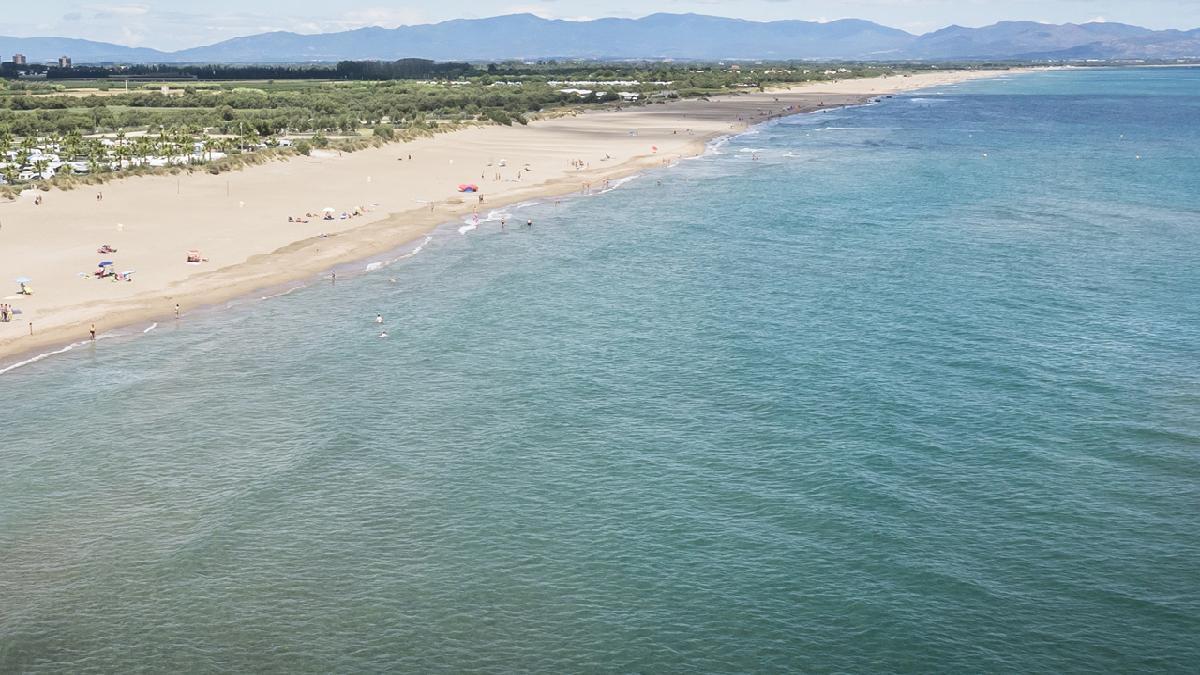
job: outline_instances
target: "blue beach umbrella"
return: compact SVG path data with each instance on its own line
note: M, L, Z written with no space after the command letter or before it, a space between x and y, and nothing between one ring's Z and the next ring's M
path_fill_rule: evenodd
M103 267L110 266L114 264L113 261L102 261L98 263L98 267Z
M19 284L27 284L31 282L31 278L24 276L15 279L15 282Z

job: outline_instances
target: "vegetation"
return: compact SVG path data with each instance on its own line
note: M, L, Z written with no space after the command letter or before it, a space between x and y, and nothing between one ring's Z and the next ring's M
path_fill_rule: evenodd
M52 182L63 187L132 172L194 170L199 164L216 173L252 162L332 147L342 152L472 124L526 124L532 116L587 106L645 104L671 99L749 90L802 81L876 76L895 72L897 67L875 64L620 64L585 62L506 63L480 66L409 59L396 62L355 62L310 66L139 66L65 69L45 68L46 78L0 79L0 177L6 185ZM63 79L65 74L86 75L92 79ZM39 166L48 160L58 167Z

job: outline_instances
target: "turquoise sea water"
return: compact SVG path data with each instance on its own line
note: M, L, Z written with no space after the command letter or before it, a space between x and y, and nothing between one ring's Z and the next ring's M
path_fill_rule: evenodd
M1200 659L1200 69L1046 72L886 99L878 105L788 119L720 145L714 153L597 196L516 210L506 234L493 221L465 234L447 226L415 256L380 271L313 285L281 297L192 314L143 336L102 340L0 375L0 671L544 672L1193 671ZM375 312L383 312L390 338L376 338Z

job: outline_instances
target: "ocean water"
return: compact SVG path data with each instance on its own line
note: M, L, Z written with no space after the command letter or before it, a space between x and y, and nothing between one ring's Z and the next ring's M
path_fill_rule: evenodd
M732 672L1192 671L1200 661L1200 69L1057 71L983 81L887 99L876 105L787 119L716 145L711 155L646 175L604 195L516 208L505 232L495 220L443 227L416 255L369 273L340 275L275 298L190 313L142 336L143 326L0 374L0 672ZM391 336L377 338L377 311Z

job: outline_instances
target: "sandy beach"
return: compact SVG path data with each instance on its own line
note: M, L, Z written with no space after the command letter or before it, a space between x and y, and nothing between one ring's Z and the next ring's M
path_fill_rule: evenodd
M88 338L92 323L100 334L125 326L174 317L176 303L186 312L290 281L313 278L342 263L390 250L423 236L439 224L525 200L601 189L603 182L700 153L708 141L773 117L865 102L872 97L998 75L999 71L939 72L811 85L777 91L585 113L510 127L482 126L346 155L326 152L218 175L198 171L190 175L129 178L96 187L64 192L28 192L16 202L0 202L0 301L22 310L12 322L0 323L0 367L28 353ZM94 278L99 261L111 261L116 272L134 271L130 282ZM15 278L29 277L32 296L19 296ZM207 262L187 264L187 252L198 249ZM459 193L459 184L477 184L480 194ZM117 252L102 255L96 250L107 243ZM335 219L321 217L328 207Z

